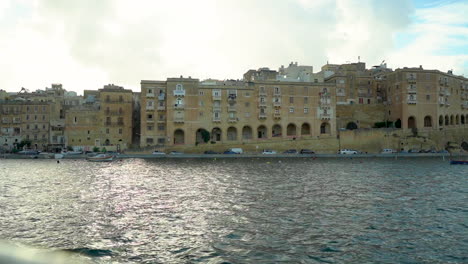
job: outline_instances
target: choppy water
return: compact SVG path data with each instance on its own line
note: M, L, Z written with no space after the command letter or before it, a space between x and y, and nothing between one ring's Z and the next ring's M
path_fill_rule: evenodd
M41 248L73 252L92 262L139 263L388 263L468 263L468 166L452 166L440 159L421 158L404 160L380 159L306 159L146 160L126 160L105 164L82 161L64 160L59 164L52 160L0 160L0 238L18 244Z

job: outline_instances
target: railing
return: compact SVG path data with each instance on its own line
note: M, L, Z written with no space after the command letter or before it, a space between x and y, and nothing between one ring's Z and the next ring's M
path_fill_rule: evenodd
M281 118L281 114L279 113L274 113L273 116L274 119L280 119Z
M262 90L264 91L260 90L259 93L259 95L266 95L266 93L267 95L266 90Z
M266 107L267 105L265 101L262 102L261 100L259 103L260 108L261 107Z
M221 118L219 117L213 117L213 122L221 122Z
M185 90L174 90L173 92L174 96L185 96Z
M262 119L266 119L267 118L266 113L259 113L259 118Z
M221 106L219 105L214 105L213 107L213 111L215 111L220 112L221 110Z
M321 113L319 114L320 118L320 119L324 120L328 120L331 119L331 114L327 113Z
M416 104L417 102L417 100L415 99L407 99L407 103L410 104Z
M281 102L273 102L273 105L276 107L281 107Z
M227 111L232 112L236 112L237 110L236 106L231 106L230 104L227 108Z
M221 94L213 94L213 100L221 100Z
M156 95L153 93L148 93L147 92L146 97L153 97Z
M158 105L157 110L160 111L164 111L167 109L165 108L167 107Z
M166 94L162 93L158 95L158 100L162 101L165 100L165 95Z
M185 107L185 105L183 104L175 104L174 107L174 109L184 109Z
M238 118L236 117L229 117L228 120L228 122L232 122L231 123L239 121L238 120Z
M184 121L184 117L175 117L174 120L174 122L179 123L183 123Z
M147 119L146 122L149 123L154 123L154 119L152 117L151 119Z
M155 109L154 105L152 106L148 106L147 104L146 109L147 110L154 110Z

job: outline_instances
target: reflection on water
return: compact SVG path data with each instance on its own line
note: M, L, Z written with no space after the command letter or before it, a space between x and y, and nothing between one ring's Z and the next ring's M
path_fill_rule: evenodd
M377 159L288 159L148 160L134 159L105 164L66 160L58 164L50 160L0 160L0 238L40 248L66 250L86 257L95 262L145 263L308 263L377 262L384 263L407 262L467 262L467 186L468 166L451 166L439 159L420 159L403 160Z

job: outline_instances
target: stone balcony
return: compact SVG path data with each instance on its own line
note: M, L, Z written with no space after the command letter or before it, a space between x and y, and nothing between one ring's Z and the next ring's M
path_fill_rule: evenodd
M185 96L185 90L174 90L173 92L174 96Z

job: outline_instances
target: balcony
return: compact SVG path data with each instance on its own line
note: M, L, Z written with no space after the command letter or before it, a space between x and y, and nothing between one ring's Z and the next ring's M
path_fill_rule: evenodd
M185 107L185 105L183 104L175 104L174 107L174 109L184 109Z
M165 100L165 94L164 93L160 93L158 96L158 100L163 101Z
M262 102L261 100L259 103L259 107L266 107L267 105L265 101Z
M407 99L407 104L417 104L417 100L415 99Z
M236 98L237 96L233 94L229 94L228 97L228 102L236 102Z
M155 94L153 93L148 93L147 92L146 97L155 97Z
M217 116L219 117L213 117L213 122L221 122L221 117Z
M438 103L440 104L438 105L443 105L441 106L445 105L445 101L444 97L439 97Z
M237 122L238 120L238 118L236 117L229 117L228 120L228 122L233 123Z
M468 109L468 102L466 102L464 103L461 104L462 109Z
M213 100L221 100L221 93L217 94L213 94Z
M149 123L154 123L154 119L152 117L151 119L147 119L146 122Z
M106 110L105 113L107 115L115 116L119 115L123 115L124 113L124 111L114 111Z
M11 122L7 119L3 119L2 122L3 124L7 124Z
M274 113L273 116L274 119L281 119L281 114L279 113Z
M185 90L174 90L173 92L174 96L185 96Z
M273 106L276 107L281 107L281 102L273 102Z
M21 123L21 120L19 119L15 119L14 118L13 123Z
M213 107L212 107L214 112L221 112L221 106L219 105L213 105Z
M266 90L260 90L259 93L260 96L266 96L267 92L266 94Z
M154 105L150 106L147 105L146 108L146 110L152 110L150 111L154 110L155 110L155 109Z
M372 97L372 94L371 93L363 92L358 92L358 97L367 97L365 98L369 97Z
M113 127L120 126L124 126L124 122L105 122L104 125L107 126Z
M417 89L416 86L408 86L407 89L408 93L415 94L413 93L417 93Z
M177 123L184 123L184 117L174 117L174 122Z
M166 121L165 117L164 119L158 119L157 122L160 123L165 123Z
M319 105L323 105L322 106L326 105L330 105L330 99L327 99L321 98L319 102Z
M267 118L266 113L259 113L259 119L266 119Z
M409 77L408 79L407 77L407 82L410 83L416 83L416 81L417 81L415 77Z
M327 113L320 113L319 116L321 120L330 120L331 118L331 114Z
M228 105L227 110L229 112L236 112L237 110L236 106L234 105Z

